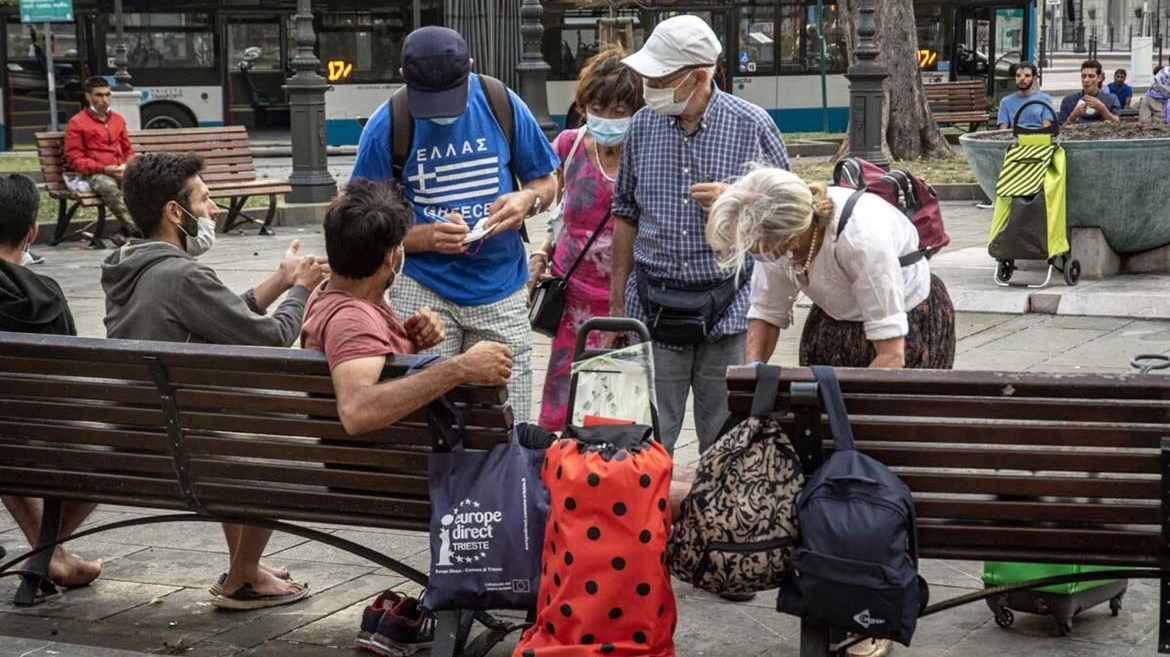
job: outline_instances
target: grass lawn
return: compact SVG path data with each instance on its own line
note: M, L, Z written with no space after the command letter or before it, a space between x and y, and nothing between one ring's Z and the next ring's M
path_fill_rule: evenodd
M955 154L952 158L925 160L899 161L892 164L890 168L905 169L931 183L974 183L975 179L965 158L960 151L954 148ZM806 180L832 181L833 162L828 158L793 158L792 163L792 170Z
M5 156L0 158L0 173L29 172L37 172L41 170L36 156Z

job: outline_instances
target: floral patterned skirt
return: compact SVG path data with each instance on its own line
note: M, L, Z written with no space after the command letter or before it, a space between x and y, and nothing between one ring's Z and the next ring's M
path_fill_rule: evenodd
M930 293L927 299L906 314L910 331L905 337L905 368L952 369L954 360L956 339L954 309L948 293L941 279L932 274ZM826 365L837 367L867 367L876 354L873 344L866 338L862 322L835 320L814 304L805 323L800 343L799 358L801 366Z
M560 325L551 345L549 361L542 397L539 425L548 431L561 431L565 429L568 412L567 406L571 383L571 371L577 336L581 326L591 317L607 317L609 313L608 298L595 298L583 293L573 285L574 281L571 279L566 291L565 308ZM593 349L603 348L606 334L596 331L588 338L587 347Z

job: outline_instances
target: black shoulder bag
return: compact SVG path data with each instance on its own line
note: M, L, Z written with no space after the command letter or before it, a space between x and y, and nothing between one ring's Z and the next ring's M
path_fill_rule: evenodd
M555 337L563 315L565 303L565 292L568 281L589 251L595 241L610 219L612 213L608 210L603 218L564 277L556 277L542 282L535 286L530 297L529 318L533 331L549 337Z

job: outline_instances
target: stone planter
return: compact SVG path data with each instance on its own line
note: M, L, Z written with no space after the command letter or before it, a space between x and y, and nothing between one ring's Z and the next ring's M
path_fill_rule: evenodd
M1167 172L1167 164L1170 160L1170 138L1148 138L1144 139L1061 142L1067 156L1067 221L1069 228L1099 228L1111 249L1121 255L1139 253L1170 245L1170 176ZM960 143L977 181L989 198L994 198L996 181L1007 149L1015 141L987 138L1008 131L993 131L961 136Z

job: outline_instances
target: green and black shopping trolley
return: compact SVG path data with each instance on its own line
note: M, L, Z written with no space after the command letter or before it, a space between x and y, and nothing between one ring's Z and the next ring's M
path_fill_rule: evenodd
M1023 104L1016 113L1013 131L1016 141L1005 153L1003 166L997 179L995 207L988 245L989 254L997 261L994 278L997 286L1017 285L1041 289L1049 284L1054 269L1061 272L1067 285L1075 285L1080 278L1080 262L1071 258L1066 219L1066 159L1064 150L1057 141L1059 127L1055 112L1048 103L1036 99ZM1047 274L1043 282L1038 284L1011 282L1017 260L1039 260L1048 262ZM1018 125L1023 110L1032 105L1040 105L1053 114L1053 122L1049 127L1026 128Z

